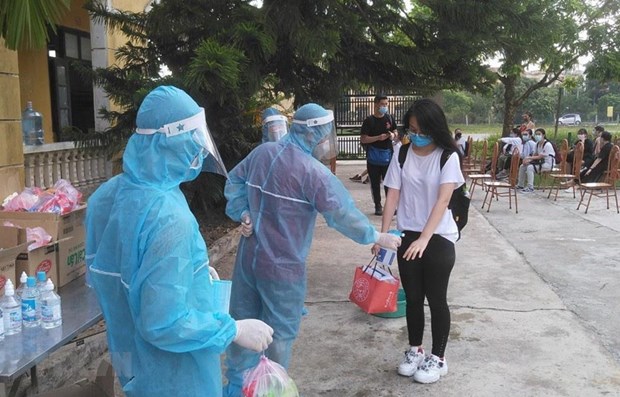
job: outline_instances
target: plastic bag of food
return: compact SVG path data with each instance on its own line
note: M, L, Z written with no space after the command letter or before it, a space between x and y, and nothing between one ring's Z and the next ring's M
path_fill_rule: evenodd
M3 211L27 211L38 202L40 197L43 193L42 189L35 187L29 187L24 190L20 193L14 196L4 204Z
M70 212L77 207L80 203L82 199L82 193L75 188L71 183L64 179L60 179L54 184L55 194L61 196L65 200L70 203L71 207L68 211L62 213ZM64 211L64 205L63 208Z
M256 367L248 371L244 376L244 382L242 390L243 397L300 397L297 388L294 382L288 375L285 369L279 364L273 361L269 360L266 356L262 355L259 362Z

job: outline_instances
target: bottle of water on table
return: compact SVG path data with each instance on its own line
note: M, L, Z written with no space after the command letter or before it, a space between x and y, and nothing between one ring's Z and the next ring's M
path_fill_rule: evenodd
M43 288L43 292L40 299L41 303L42 327L46 329L51 329L60 326L62 322L61 297L54 292L54 285L51 279L47 279L45 286Z
M0 306L3 312L4 327L6 335L12 335L20 333L22 329L22 310L21 303L15 295L14 286L10 279L9 279L5 285L5 295L0 300Z
M38 289L36 287L36 279L30 275L27 279L27 283L22 295L22 312L23 326L27 328L36 327L40 325L40 318L37 317L37 306L38 308L40 298Z

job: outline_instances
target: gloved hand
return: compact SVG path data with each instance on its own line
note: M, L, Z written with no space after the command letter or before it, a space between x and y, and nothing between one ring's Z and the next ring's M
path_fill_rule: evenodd
M377 238L376 243L387 249L396 250L401 244L401 237L388 233L379 233L378 240Z
M249 237L252 235L253 231L253 225L250 217L248 212L246 211L242 213L241 218L242 225L241 230L241 234L245 237Z
M273 340L272 336L274 331L271 327L262 321L255 319L236 320L237 334L233 341L240 346L252 350L256 352L260 352L266 349Z
M219 274L218 273L213 267L209 266L209 273L211 277L212 280L220 280Z

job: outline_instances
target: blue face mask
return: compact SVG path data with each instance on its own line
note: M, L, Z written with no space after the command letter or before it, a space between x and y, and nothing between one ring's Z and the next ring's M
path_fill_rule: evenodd
M431 137L427 136L422 136L415 133L409 133L408 135L410 139L412 144L417 147L423 147L428 145L432 143L433 141Z
M386 114L388 111L388 107L386 106L381 106L383 107L379 107L379 112L382 114Z
M530 136L528 135L523 135L523 141L526 142L530 140Z
M535 140L536 142L540 142L542 139L542 135L535 135Z

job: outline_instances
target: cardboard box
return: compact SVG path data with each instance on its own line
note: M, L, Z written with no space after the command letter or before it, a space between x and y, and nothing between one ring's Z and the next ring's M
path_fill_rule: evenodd
M47 277L51 279L55 286L58 286L58 257L59 245L55 242L52 243L29 252L27 250L27 246L25 251L20 253L17 257L16 264L16 278L19 278L22 272L26 272L27 275L36 277L37 272L42 271L46 271Z
M86 273L85 252L85 237L83 227L81 232L76 232L72 237L61 240L58 243L58 259L57 263L58 273L58 286L61 287L84 274Z
M11 279L17 289L16 270L16 258L22 251L27 250L27 244L19 242L20 235L18 230L20 229L0 227L0 296L4 296L4 287L8 279Z
M52 237L52 241L60 240L68 237L72 237L75 234L84 232L84 221L86 210L85 205L67 214L61 215L50 213L26 212L20 212L0 211L0 226L6 221L10 222L15 225L24 228L28 227L31 228L39 226L44 228Z
M58 280L57 269L57 258L58 246L55 242L28 252L26 230L13 227L0 226L0 239L5 243L22 247L22 251L17 256L15 266L15 276L14 283L17 287L18 280L23 270L30 276L36 276L37 271L45 271L52 280L56 286Z

